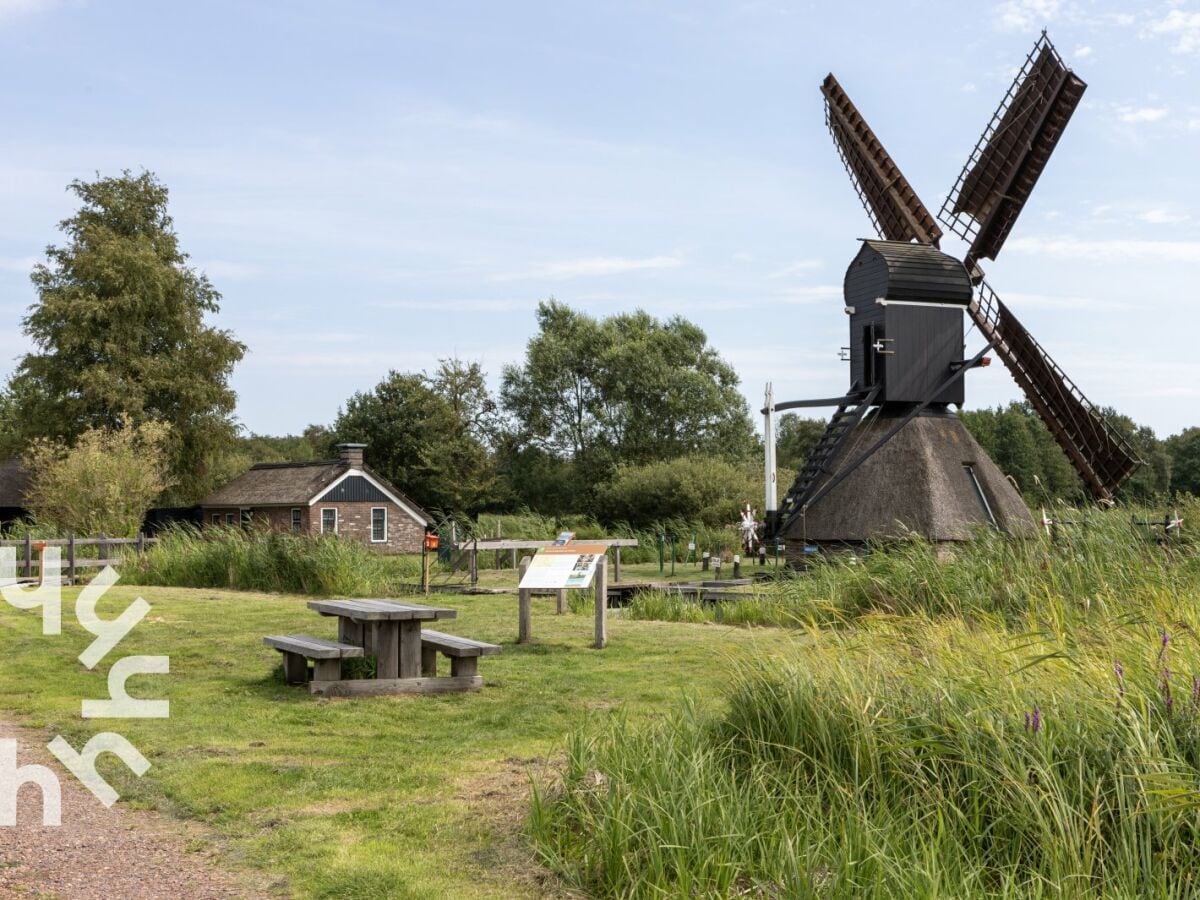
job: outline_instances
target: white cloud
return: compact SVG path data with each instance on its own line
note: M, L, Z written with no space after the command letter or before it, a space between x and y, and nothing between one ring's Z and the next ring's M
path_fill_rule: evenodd
M1138 214L1137 218L1142 221L1152 224L1177 224L1188 220L1190 216L1186 214L1172 212L1165 208L1152 208L1144 211Z
M431 300L397 300L377 301L370 304L373 308L418 311L490 313L500 313L534 308L535 301L507 299L433 299Z
M841 302L843 298L843 285L837 284L835 285L815 285L793 288L778 292L775 296L779 302L804 305L826 302Z
M1082 296L1067 296L1036 293L1006 292L1002 298L1006 303L1016 309L1074 310L1087 309L1091 310L1104 309L1125 309L1130 307L1128 303Z
M492 280L501 281L535 279L567 279L579 277L616 275L630 272L676 268L683 264L683 260L676 256L656 256L645 258L601 257L589 257L545 263L536 266L526 272L495 275Z
M198 268L212 279L239 280L253 277L261 273L261 268L255 265L225 260L215 259L200 264Z
M977 90L977 85L973 82L967 82L962 85L960 90L965 93L975 93Z
M812 270L822 267L823 263L818 259L804 259L792 263L767 274L767 279L778 279L803 274Z
M1042 27L1057 17L1062 7L1061 0L1005 0L996 6L994 13L995 26L1002 31L1027 31Z
M1013 252L1063 259L1087 260L1095 262L1138 261L1200 264L1200 241L1163 241L1126 239L1094 240L1066 238L1028 237L1007 241L1006 248Z
M21 15L43 11L55 5L56 0L0 0L0 20L6 19Z
M1117 107L1116 111L1121 122L1134 124L1157 122L1167 117L1169 110L1165 107L1155 107L1149 106L1139 107L1126 105Z
M1091 46L1084 45L1075 47L1072 55L1076 59L1084 59L1091 56L1093 53L1093 49Z
M1188 131L1193 132L1200 132L1200 117L1193 118L1188 121L1186 126Z
M43 261L37 257L30 256L28 257L0 257L0 271L12 272L20 274L29 274L36 264Z
M1200 51L1200 11L1188 11L1176 8L1169 11L1165 17L1150 24L1149 31L1154 34L1167 35L1175 40L1173 52L1187 54Z

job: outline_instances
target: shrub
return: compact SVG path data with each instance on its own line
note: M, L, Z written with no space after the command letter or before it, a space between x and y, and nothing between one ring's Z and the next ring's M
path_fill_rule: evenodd
M637 466L621 467L612 481L598 489L596 501L600 519L609 524L623 522L637 528L665 520L683 520L711 527L729 525L738 521L742 505L748 502L758 509L762 504L762 473L715 457L689 456ZM779 472L779 484L791 484L790 473Z
M127 419L120 427L109 429L89 429L82 434L73 447L44 439L35 440L25 455L24 464L32 477L26 501L31 513L38 522L62 531L130 538L136 536L153 501L169 486L167 450L170 427L157 421L134 426Z

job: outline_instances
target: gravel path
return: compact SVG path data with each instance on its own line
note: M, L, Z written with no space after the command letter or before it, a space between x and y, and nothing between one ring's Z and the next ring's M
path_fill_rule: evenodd
M68 900L117 900L121 898L189 900L283 896L278 890L267 893L252 875L219 870L210 854L187 849L202 844L203 831L155 813L125 809L119 804L107 810L44 750L48 739L41 733L0 721L0 737L18 739L18 765L34 762L48 765L59 775L62 792L62 826L42 827L37 787L25 786L19 794L17 828L0 828L0 898L59 897Z

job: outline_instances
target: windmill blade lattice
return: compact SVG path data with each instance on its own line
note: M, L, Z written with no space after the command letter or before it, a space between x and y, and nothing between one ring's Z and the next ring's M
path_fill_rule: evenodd
M888 240L911 241L937 245L943 232L835 78L831 73L824 81L821 88L826 101L825 108L826 123L842 161L864 208L874 224L877 234Z
M1133 447L1102 415L1004 304L986 282L981 282L969 308L971 316L984 336L990 340L1032 405L1047 425L1092 494L1101 501L1112 501L1114 490L1142 463Z
M939 212L938 219L951 232L971 243L966 262L970 265L981 258L995 259L1021 212L1083 94L1087 85L1073 74L1043 32L1024 63L977 144Z

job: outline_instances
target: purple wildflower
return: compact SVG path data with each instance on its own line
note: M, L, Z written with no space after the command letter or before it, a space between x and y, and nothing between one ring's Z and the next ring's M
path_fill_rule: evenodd
M1161 664L1165 657L1170 639L1169 633L1164 629L1161 636L1161 641L1160 650L1157 659L1157 663Z
M1035 705L1033 709L1032 714L1028 711L1024 713L1025 727L1027 731L1035 734L1040 730L1042 723L1042 714L1039 706Z
M1170 713L1173 708L1173 698L1170 681L1172 672L1167 666L1163 671L1160 684L1160 688L1166 710Z
M1123 667L1120 661L1114 662L1114 671L1118 684L1118 696L1116 704L1119 707L1125 695L1126 689L1124 678L1124 672Z
M1192 703L1193 707L1200 705L1200 676L1195 676L1194 674L1192 681Z

